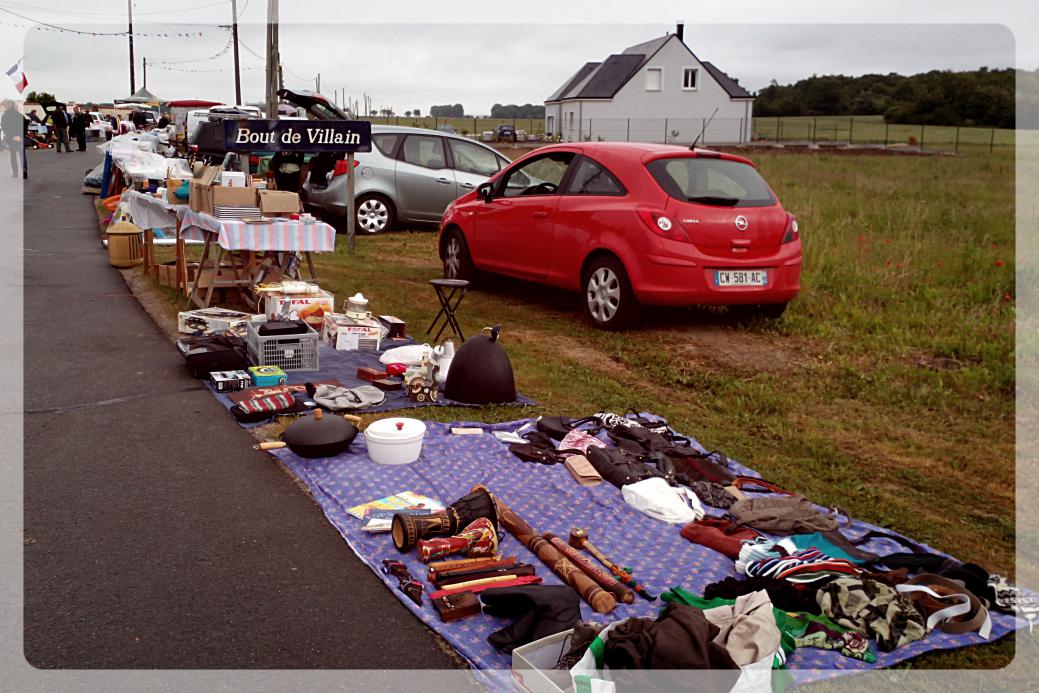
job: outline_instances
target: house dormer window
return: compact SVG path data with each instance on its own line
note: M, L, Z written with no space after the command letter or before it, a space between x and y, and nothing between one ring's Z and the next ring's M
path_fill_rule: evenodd
M651 67L646 69L646 82L645 91L660 91L662 87L663 77L663 68L655 67Z
M685 68L683 72L683 90L698 90L698 69L694 68Z

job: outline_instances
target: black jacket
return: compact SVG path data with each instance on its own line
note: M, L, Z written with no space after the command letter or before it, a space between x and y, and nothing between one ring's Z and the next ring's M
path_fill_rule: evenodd
M51 120L54 127L58 129L66 129L68 126L68 117L64 110L60 109L57 109L51 113Z
M81 112L73 115L70 127L70 133L75 135L85 131L89 123L88 117L85 113Z
M13 137L24 137L27 130L27 121L17 109L12 109L4 112L0 118L0 128L3 132L6 141L11 142Z

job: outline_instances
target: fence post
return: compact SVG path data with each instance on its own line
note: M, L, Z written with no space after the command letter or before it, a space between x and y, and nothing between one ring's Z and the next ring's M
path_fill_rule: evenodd
M849 145L853 145L853 132L854 118L850 116L849 123Z
M589 118L588 124L588 141L592 141L592 120L593 119Z
M920 141L919 145L920 147L920 151L923 152L924 150L924 139L925 125L921 123Z
M705 117L702 118L701 141L705 146L707 141L706 134L707 121Z
M814 144L816 143L817 123L817 117L813 117L812 126L812 143Z
M778 142L782 141L782 121L780 117L777 117L777 132L776 141Z
M884 145L886 149L889 143L889 129L890 123L885 120L885 130Z
M438 128L438 118L436 117L434 117L434 130L437 130Z
M838 134L838 124L835 120L834 125L834 132L832 141L835 143L837 142Z
M666 117L664 120L664 136L663 143L666 144L668 140L667 138L668 136L668 120Z
M955 136L954 153L958 155L958 149L960 134L960 126L957 124Z
M630 141L630 116L627 120L626 129L626 137L625 141L628 142Z
M990 154L994 153L993 152L994 146L994 134L995 130L993 128L990 132Z

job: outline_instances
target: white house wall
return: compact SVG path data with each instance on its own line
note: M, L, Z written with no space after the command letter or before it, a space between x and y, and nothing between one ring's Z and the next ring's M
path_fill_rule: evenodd
M694 140L714 111L718 109L702 141L708 143L746 142L751 131L749 120L752 116L752 102L748 100L733 100L686 48L681 42L673 37L619 90L612 100L565 101L560 104L549 104L545 114L559 115L554 127L564 141L584 140L670 142L687 145ZM656 92L645 90L647 70L658 67L663 69L661 90ZM685 68L698 68L698 88L692 92L682 89L683 72ZM573 113L573 127L570 127L569 113Z

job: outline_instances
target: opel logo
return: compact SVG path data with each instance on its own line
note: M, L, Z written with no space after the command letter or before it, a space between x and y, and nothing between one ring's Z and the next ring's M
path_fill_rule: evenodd
M737 229L741 231L745 231L749 225L748 220L744 216L740 215L735 218L734 222Z

